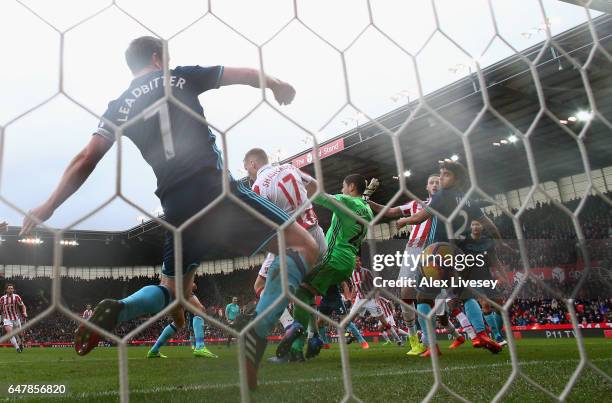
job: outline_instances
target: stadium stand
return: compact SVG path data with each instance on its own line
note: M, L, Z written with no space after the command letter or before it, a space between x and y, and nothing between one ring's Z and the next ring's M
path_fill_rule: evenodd
M526 238L537 241L527 243L532 270L542 270L544 284L562 294L569 293L578 277L555 278L552 266L571 265L578 260L574 244L575 236L569 218L559 217L557 207L550 203L538 203L524 212L522 223ZM154 267L142 268L135 271L147 271L149 275L125 276L105 276L100 278L86 279L78 277L62 277L62 286L65 305L75 312L81 312L86 304L93 304L106 297L118 298L131 293L145 285L158 283L159 279ZM196 276L198 295L212 317L223 318L223 308L232 296L237 296L242 306L253 299L252 285L256 277L259 266L253 265L236 270ZM514 326L569 324L567 307L554 298L536 298L548 294L539 283L529 280L512 305L509 315ZM581 224L586 237L595 247L589 248L594 267L608 267L612 259L612 215L610 209L600 198L591 196L587 198ZM605 294L594 292L607 284L590 284L584 287L584 298L576 300L575 305L579 324L597 324L612 323L612 299L600 297ZM32 315L42 312L48 305L51 298L51 279L47 276L29 278L16 273L5 280L14 283L27 304ZM75 324L59 314L53 314L28 332L28 340L39 343L70 342ZM506 265L509 276L504 292L509 293L514 277L522 265L514 254L500 257ZM158 321L140 334L136 339L150 342L156 338L167 321ZM510 220L504 215L491 214L502 234L509 238L513 232ZM368 317L355 321L364 331L377 332L377 324ZM223 332L211 326L206 326L206 337L210 339L224 338ZM118 334L126 334L146 319L126 323L118 330ZM572 200L563 205L574 210L579 200ZM396 321L403 326L401 316L397 315ZM405 233L399 232L394 238L402 238ZM185 339L184 330L176 339ZM112 273L112 268L106 268L103 272ZM568 247L559 247L560 243L566 243ZM282 329L276 329L276 334L280 334ZM32 270L23 268L26 273Z
M349 171L381 179L382 186L372 199L386 204L399 190L398 181L408 181L408 188L421 198L423 179L436 170L438 161L456 153L463 159L471 152L469 172L480 177L478 187L514 214L525 207L519 223L528 240L525 266L516 256L504 255L507 293L529 265L531 275L508 311L513 325L518 327L568 325L568 321L576 319L585 326L611 325L611 300L590 292L608 286L612 228L609 203L612 173L609 138L612 77L609 73L611 18L605 14L547 40L455 82L342 134L321 146L328 153L321 157L322 181L330 192L337 189L342 177ZM94 303L103 297L124 296L144 285L155 283L164 231L157 223L149 221L123 232L66 231L64 237L80 242L77 248L66 247L61 257L61 305L80 313L86 303ZM8 279L16 285L34 317L49 305L54 261L53 232L40 230L35 235L40 242L32 245L19 244L18 227L11 227L0 240L0 286ZM198 270L198 292L212 317L222 317L222 305L235 294L242 304L251 298L251 285L262 257L227 256L224 260L204 263ZM55 311L27 330L29 341L60 342L71 340L74 323ZM594 107L596 99L598 119L588 126L588 139L577 139L578 128L564 127L558 117L569 117L585 104ZM511 240L516 236L512 224L496 205L483 203L483 207L499 225L504 235ZM391 222L385 221L372 231L377 239L400 238ZM127 401L127 354L122 350L120 366L121 400ZM588 243L590 262L576 247L575 224L579 222ZM166 323L159 321L140 332L138 340L152 340ZM563 295L574 289L577 283L583 285L569 310L555 295ZM313 162L301 163L310 150L286 160L313 175ZM522 137L514 147L493 147L496 141L509 134ZM117 330L120 336L144 323L140 320L125 323ZM578 370L558 399L564 402L580 374ZM375 324L368 317L356 320L364 330L375 331ZM353 397L349 373L345 367L343 374L347 391L346 401ZM385 133L399 133L399 152ZM208 327L205 335L210 339L223 337L220 332ZM559 206L542 201L551 199L562 204L574 214L560 212ZM324 228L329 223L329 214L317 210ZM548 192L545 197L533 189L534 181ZM410 178L397 168L402 164L412 171ZM583 264L590 270L585 282L581 271ZM494 400L498 400L513 382L508 382ZM581 350L581 366L589 362ZM434 353L433 368L440 375ZM585 70L577 67L588 63L588 78ZM513 376L519 363L513 358ZM534 80L543 95L534 91ZM577 331L579 343L582 347L582 333ZM434 388L441 386L436 376ZM527 132L530 140L523 144Z

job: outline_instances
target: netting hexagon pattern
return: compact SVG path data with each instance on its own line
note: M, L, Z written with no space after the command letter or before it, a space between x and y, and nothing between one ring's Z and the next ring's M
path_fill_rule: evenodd
M257 49L261 69L260 82L263 82L266 48L294 24L340 59L343 78L342 103L322 127L326 128L344 108L351 107L363 115L391 140L398 174L405 171L399 139L411 126L417 113L425 112L459 138L464 148L471 184L466 196L448 218L434 212L445 224L449 234L453 233L451 223L470 195L477 195L495 205L511 218L516 234L522 264L526 274L503 306L489 302L501 310L506 330L512 368L512 373L492 400L499 401L506 395L516 379L521 377L553 399L561 401L566 399L586 367L592 368L610 382L610 377L589 360L577 320L573 301L583 282L578 282L569 298L562 296L569 310L580 357L579 364L559 396L531 380L521 368L510 326L509 309L528 278L540 282L531 272L520 221L529 197L515 215L481 188L475 167L470 139L486 114L492 115L523 141L532 182L530 197L538 190L561 209L572 221L585 262L585 279L591 269L584 237L578 218L587 194L594 191L611 205L611 201L594 186L585 142L589 124L577 133L562 125L558 125L576 142L588 181L588 187L577 210L571 211L551 197L541 183L530 143L538 121L547 118L558 124L559 118L549 109L536 66L546 47L552 47L580 72L594 118L611 127L610 123L597 107L588 78L588 71L592 56L582 65L570 56L550 33L549 25L545 25L546 41L539 55L532 61L515 49L499 30L492 1L485 3L490 19L487 24L493 35L481 55L470 54L446 29L438 13L439 2L430 0L434 29L417 49L406 49L397 33L387 34L384 23L380 25L369 1L354 6L364 7L364 26L339 43L326 39L327 27L312 23L312 12L305 17L301 15L302 2L294 1L290 18L265 40L249 38L249 33L244 34L220 13L215 12L214 2L203 8L201 15L194 15L191 22L179 28L169 37L162 38L166 50L169 42L205 18L213 18ZM122 168L117 163L114 195L68 227L60 229L47 228L55 235L52 305L20 329L0 337L2 343L15 334L36 324L45 317L57 311L80 323L93 328L118 345L121 402L129 401L127 346L133 336L180 305L196 312L214 325L239 338L241 401L250 401L245 372L245 333L257 323L257 319L239 332L201 311L187 300L182 287L176 287L176 300L122 338L94 326L61 304L60 271L62 260L61 238L65 232L102 209L117 197L174 234L175 266L182 267L181 234L185 229L220 203L234 202L267 225L276 229L279 243L283 294L260 318L286 297L338 329L345 392L344 401L359 400L353 391L349 356L344 335L345 328L356 314L348 315L339 324L295 298L288 287L284 230L302 211L298 211L286 224L279 226L247 205L229 191L228 172L223 173L223 192L215 201L177 228L154 216L124 195L121 185ZM397 130L391 130L372 117L355 102L347 69L347 55L368 31L374 31L378 37L409 60L414 73L415 93L419 101L417 107ZM482 106L465 130L456 127L426 101L418 60L436 36L451 43L475 68L471 75L482 96ZM526 131L521 131L491 105L487 83L478 61L494 41L499 41L512 50L528 67L532 76L540 108L534 121ZM71 23L68 28L59 28L26 1L17 0L18 4L59 35L60 64L58 92L23 111L0 127L0 179L2 171L6 128L16 121L51 101L58 94L62 94L80 108L97 117L103 118L68 93L64 85L64 46L66 34L111 9L127 17L146 30L161 38L157 33L120 1L112 1L90 15L80 17L80 21ZM220 133L224 160L228 161L227 134L232 128L249 117L258 106L265 103L279 115L312 137L314 153L314 168L321 185L315 197L325 191L317 136L294 117L290 116L270 100L263 88L260 102L225 130L216 127L184 105L166 87L166 95L150 108L166 103L171 103ZM462 401L467 400L446 385L436 352L431 355L434 383L424 400L429 401L441 390ZM386 210L402 195L419 200L407 187L404 181L400 181L399 190L372 223L354 216L372 232ZM114 127L113 122L106 122L116 129L117 159L121 162L123 132L141 116L135 116L122 127ZM590 56L599 50L612 62L612 58L600 44L595 29L591 27L594 45ZM381 294L409 309L413 309L388 291L373 289L369 296ZM29 214L5 198L0 187L0 201L25 215ZM169 65L165 51L164 76L169 84ZM543 3L539 1L542 21L548 19ZM435 332L429 325L430 343L434 344ZM354 214L339 203L333 202L348 214ZM589 8L584 7L588 21L592 25ZM180 269L175 280L180 284L183 276ZM429 319L436 313L432 310Z

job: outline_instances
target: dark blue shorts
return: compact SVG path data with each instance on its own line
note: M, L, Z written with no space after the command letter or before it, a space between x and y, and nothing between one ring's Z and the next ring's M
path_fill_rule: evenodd
M260 220L227 196L182 232L183 273L187 274L197 268L201 262L235 256L250 256L262 250L276 235L276 230ZM222 176L220 171L209 170L189 178L165 192L162 203L166 219L172 225L179 226L213 202L222 193ZM258 195L241 183L230 178L230 191L245 203L276 224L281 225L290 218L287 214L268 200ZM172 277L175 273L175 266L173 234L169 231L166 235L164 246L162 275Z
M343 316L347 314L347 310L340 294L339 289L337 285L329 286L327 293L321 300L319 307L319 312L327 316L331 316L335 311L338 315Z

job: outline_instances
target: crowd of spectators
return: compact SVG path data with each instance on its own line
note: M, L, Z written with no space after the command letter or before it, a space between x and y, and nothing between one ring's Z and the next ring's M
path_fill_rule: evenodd
M552 203L538 203L532 208L526 209L520 217L519 223L525 239L530 240L525 244L530 267L541 267L555 265L572 264L583 259L577 232L572 219L563 209ZM587 249L590 259L595 262L604 261L608 263L612 261L612 209L603 198L596 196L588 196L585 200L580 212L577 216L580 229L585 240L583 246ZM503 238L511 241L517 238L512 220L509 216L503 214L498 216L490 216L498 227ZM514 267L521 266L518 255L505 255L506 263ZM573 212L578 209L581 200L573 200L563 204L568 211ZM519 210L511 210L512 214L516 214ZM607 197L611 198L612 194L607 193Z
M525 326L571 323L570 314L562 298L544 298L547 292L540 283L529 280L511 305L509 315L512 325ZM119 278L115 279L106 278L89 280L62 278L64 304L79 316L88 302L94 304L101 289L117 297L124 291L128 294L140 286L157 282L156 278L141 277L127 280ZM205 291L201 293L202 299L214 301L212 305L207 305L207 314L220 321L224 321L224 306L232 295L241 295L239 301L243 307L252 300L247 290L251 283L237 283L233 280L248 278L254 270L245 270L224 274L197 276L197 282L206 290L205 283L214 284L221 289L229 288L233 283L232 292L242 288L242 293L227 294L227 298L222 296L216 300L211 296L206 296ZM33 342L71 342L77 323L59 312L53 312L27 331L26 340ZM11 278L27 305L31 318L49 307L50 278L25 279ZM588 299L575 299L574 306L578 323L612 323L612 299L605 296L599 296ZM154 341L170 319L163 319L155 322L133 338L137 340ZM353 319L358 327L364 331L378 331L378 322L367 315ZM140 318L121 324L115 332L122 337L144 322L148 318ZM206 322L205 327L205 338L221 339L225 337L225 331ZM553 289L563 295L567 291L559 282L547 282L549 289ZM398 306L396 310L396 320L400 327L405 327ZM188 339L187 331L183 329L177 334L176 339ZM279 326L272 334L283 334ZM37 289L30 288L32 281L38 285ZM341 318L334 317L337 322Z
M530 299L516 299L510 309L510 317L513 325L524 326L556 324L571 324L571 317L566 305L563 302L556 299L549 299L543 300L534 297ZM594 300L576 300L574 306L579 324L594 323L612 323L612 299L608 298L606 299L602 298Z
M573 220L552 203L537 203L535 207L525 210L520 218L520 224L525 238L530 240L526 244L531 268L578 263L582 260ZM557 324L570 323L569 313L561 298L549 294L551 288L563 296L569 296L577 281L549 282L549 290L542 288L543 284L530 279L521 290L510 309L512 325ZM142 276L127 278L99 278L92 280L64 276L61 281L62 304L80 316L88 303L93 305L104 298L121 298L132 293L146 285L158 283L160 278ZM197 295L205 306L208 314L218 320L224 322L225 306L235 295L243 306L254 299L252 286L257 275L256 266L227 273L196 275ZM612 209L602 198L589 196L582 207L579 217L580 227L584 235L591 260L601 267L609 268L612 261ZM609 292L609 282L601 285L602 279L598 276L596 288L591 280L585 282L576 297L575 309L579 323L612 322L612 299L608 298ZM50 306L51 296L51 279L43 277L33 279L13 277L11 281L27 305L32 318ZM28 330L28 338L36 342L71 341L77 323L56 311ZM503 237L511 243L516 237L511 219L505 215L490 216L496 223ZM154 340L169 320L164 318L145 329L135 338L146 340ZM499 257L509 271L522 267L519 255L505 254ZM124 323L116 331L124 336L147 318ZM207 323L204 335L210 338L224 337L224 331ZM376 330L377 324L369 318L356 318L358 325L365 329ZM579 204L579 199L564 204L571 211L575 211ZM399 233L395 238L402 238L406 233ZM187 337L183 330L177 337ZM401 319L399 314L397 319L401 326Z
M91 280L64 276L61 280L61 300L63 305L79 316L83 313L87 304L94 304L105 298L121 298L134 292L146 285L159 283L159 277L138 276L129 278L99 278ZM238 270L227 273L196 275L197 295L206 308L206 313L221 322L225 322L225 307L233 296L237 296L242 307L254 299L252 285L257 275L255 266L242 270ZM44 318L27 331L27 340L38 342L71 342L77 325L75 321L56 311ZM17 293L21 295L28 308L29 317L33 318L51 305L51 279L47 277L30 278L12 277L9 281L15 285ZM137 335L134 339L154 341L171 319L163 319L152 324ZM116 329L116 333L122 337L144 322L147 317L124 322ZM225 338L225 331L206 322L205 327L205 338ZM188 337L186 330L181 330L175 338L184 340ZM275 329L275 334L280 334L281 329Z

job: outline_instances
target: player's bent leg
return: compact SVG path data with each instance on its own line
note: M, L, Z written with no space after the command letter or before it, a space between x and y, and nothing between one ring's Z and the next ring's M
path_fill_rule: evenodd
M20 347L16 337L14 335L10 340L11 344L15 347L16 351L20 353L22 351Z
M332 286L335 286L348 278L352 272L352 267L347 268L342 263L331 260L323 264L319 265L309 272L300 288L296 293L296 297L305 303L312 306L314 305L314 294L325 295ZM308 326L310 319L310 314L304 309L297 305L294 314L295 320L305 327ZM298 359L302 351L305 339L304 335L300 335L296 337L291 350L298 354ZM284 349L283 341L288 341L289 337L284 337L276 352L282 352Z
M194 315L192 321L192 325L194 333L195 341L195 348L193 352L195 357L212 358L218 358L218 356L210 351L205 345L204 334L204 319L200 316Z
M347 332L351 335L359 342L363 349L368 349L369 345L353 321L350 321L346 328ZM355 302L351 307L350 312L349 310L349 315L352 315L356 311L361 310L362 306L356 299ZM347 345L352 343L352 339L350 337L347 341Z
M378 320L381 324L385 332L386 332L392 336L393 340L399 344L401 341L399 337L395 331L391 326L386 319L384 315L380 314L382 315L376 316L375 315L375 320Z
M117 317L118 322L124 322L146 314L152 314L160 311L169 304L172 299L171 291L162 285L150 285L143 288L131 295L119 301L120 307Z
M267 336L280 317L287 304L287 299L283 298L267 315L261 317L262 313L276 302L282 296L282 290L280 278L280 260L277 255L269 270L266 285L256 308L256 314L259 321L246 336L247 368L247 375L249 387L253 390L257 384L257 371L267 343ZM303 228L296 223L292 223L284 231L285 241L287 248L286 256L288 280L290 291L295 292L309 270L319 258L319 248L313 237ZM271 252L278 254L277 245L268 245L267 249Z
M383 347L392 343L388 336L388 335L383 325L381 324L379 327L379 331L385 341L383 344Z
M300 353L302 352L305 339L305 332L310 320L310 313L302 307L298 305L295 305L294 310L294 322L287 330L284 336L277 347L276 352L277 357L283 357L290 353L290 350L294 350L293 355L294 360L301 361ZM314 296L311 291L301 285L295 293L296 298L312 307L314 304Z
M497 336L497 324L494 319L492 315L492 308L488 300L481 297L477 299L481 307L482 313L485 319L486 324L488 325L494 338Z
M267 336L275 325L287 305L287 299L282 297L282 288L280 278L280 258L277 256L270 268L265 288L256 307L256 317L258 321L249 332L245 336L246 342L247 376L249 388L254 389L257 385L257 371L267 344ZM294 292L299 286L307 272L308 266L302 257L295 251L287 250L287 263L288 281L290 290ZM280 298L282 298L280 302L273 307L266 315L262 313L275 303Z
M259 298L265 286L266 279L259 275L258 276L253 286L254 291L256 295L256 298Z
M417 319L421 328L423 334L423 338L422 342L426 345L430 345L429 334L429 330L427 326L428 319L425 317L430 313L434 303L433 299L423 298L419 298L417 301L417 311L419 314Z
M152 285L146 286L122 300L105 299L97 305L89 321L107 331L112 331L118 324L146 314L153 314L157 313L170 304L175 294L174 265L174 250L172 238L167 235L164 246L164 260L162 268L162 279L159 285ZM97 332L81 324L77 330L75 336L75 349L80 356L88 353L98 344L100 336ZM185 258L190 263L184 267L183 286L185 294L190 293L194 275L198 262ZM184 327L184 315L175 315L175 324L180 327Z
M286 247L297 252L302 258L308 267L313 267L319 258L319 247L318 245L310 233L298 224L294 222L285 228L284 233ZM278 255L278 245L275 243L270 243L266 248L272 253Z
M147 314L153 314L160 311L169 304L172 298L170 290L161 285L151 285L142 288L133 294L121 300L107 299L100 302L96 307L89 321L107 331L111 331L120 323ZM77 330L75 336L75 349L78 355L85 355L95 348L100 340L100 335L95 331L84 325L80 325Z
M278 255L271 266L264 290L256 307L256 315L258 319L258 323L254 326L255 331L260 337L265 338L276 324L288 303L287 299L283 298L279 304L275 305L272 311L261 317L262 313L277 301L282 295L282 289L280 275L280 260ZM307 271L307 267L300 255L293 251L287 251L287 264L289 288L293 293L298 288Z
M193 353L195 357L214 358L218 358L218 356L210 351L205 345L204 334L204 318L195 313L191 320L191 328L193 329L194 337L194 346ZM205 310L204 306L202 305L197 296L191 295L188 300L191 304L195 306L198 310L203 311Z
M357 340L360 344L363 350L364 349L369 349L369 345L361 333L359 329L353 321L352 321L346 326L347 331L351 333Z
M485 320L487 324L491 330L492 337L502 346L508 343L504 340L503 331L503 321L497 309L492 306L487 298L480 298L479 300ZM500 300L494 301L501 305Z
M314 296L317 294L326 295L329 289L344 280L347 275L340 270L338 270L331 265L317 265L313 270L308 273L304 281L296 291L294 296L307 305L314 307ZM303 349L305 342L305 329L309 325L311 317L310 313L300 306L296 305L294 311L294 316L295 322L282 339L277 348L277 357L281 357L290 353L294 360L298 361L302 361Z
M494 319L498 329L500 336L498 340L497 340L499 344L503 346L507 344L507 342L505 339L504 330L503 332L504 324L503 319L499 310L495 308L494 310L493 308L493 313ZM499 298L494 300L498 305L502 306L504 303L503 299Z
M12 336L10 340L11 343L15 348L17 352L21 352L19 345L15 336ZM13 326L3 325L5 334L9 333L13 330Z
M470 298L464 302L464 307L466 314L476 333L476 337L473 341L474 347L483 347L495 354L500 352L503 348L486 334L484 322L481 308L476 299Z
M402 301L406 303L408 306L401 305L402 317L406 324L408 331L408 339L410 346L410 350L405 354L409 356L422 354L426 349L425 345L419 340L416 323L416 319L415 292L413 288L404 287L401 291L401 295Z
M187 266L182 280L183 288L183 294L188 300L192 294L192 287L198 264L194 262ZM166 270L164 267L162 270L162 277L160 282L160 286L166 287L171 293L173 298L176 296L176 288L177 284L174 275L174 271Z
M165 327L153 346L147 353L146 358L168 358L159 352L159 350L171 337L175 335L178 329L173 322Z
M182 306L178 306L170 312L170 316L171 316L173 320L175 325L178 329L182 329L186 326L185 317L185 312L183 307Z
M318 258L318 246L312 237L307 231L297 224L293 222L285 231L285 238L288 249L286 253L286 261L290 291L295 292L312 265ZM265 288L257 305L256 311L258 316L269 306L273 304L280 296L282 292L280 273L280 257L277 255L270 266ZM261 319L255 328L260 337L265 337L273 327L287 305L286 299L275 307L273 311L265 317ZM277 245L269 245L269 249L274 250Z
M183 275L183 294L192 305L203 311L204 307L197 298L197 297L192 294L192 284L193 284L196 271L196 266L194 262L187 267L188 272ZM182 305L179 305L176 309L172 310L171 315L175 325L179 330L186 326L184 309ZM173 296L176 297L176 282L173 276L162 275L162 279L160 284L171 290Z
M441 326L447 330L449 334L455 340L460 337L460 335L456 329L450 321L448 316L445 312L445 314L441 315L438 316L438 320Z

